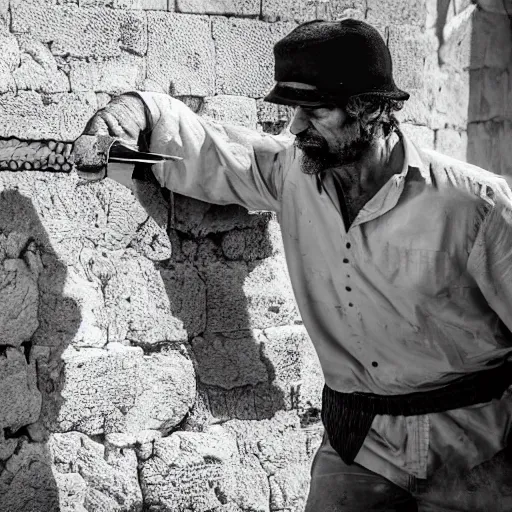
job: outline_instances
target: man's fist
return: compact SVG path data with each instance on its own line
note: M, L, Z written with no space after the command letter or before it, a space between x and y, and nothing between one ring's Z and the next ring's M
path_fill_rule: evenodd
M89 121L84 131L84 135L109 135L121 139L125 142L133 146L137 146L138 141L141 131L145 130L147 123L144 102L136 96L129 94L124 94L113 99L102 109L97 112Z

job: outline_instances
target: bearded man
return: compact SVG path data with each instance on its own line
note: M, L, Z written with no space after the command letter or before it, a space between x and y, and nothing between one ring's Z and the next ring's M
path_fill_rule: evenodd
M473 493L477 476L496 482L492 510L512 509L510 485L505 485L512 473L506 447L512 419L512 401L506 391L512 381L510 358L512 347L512 193L504 178L432 151L420 150L401 132L395 114L410 96L394 84L390 52L379 33L366 23L349 19L335 22L315 21L300 25L274 46L276 85L265 100L296 107L294 119L283 134L274 136L232 126L215 124L198 117L181 102L165 94L134 92L116 98L90 121L86 133L109 133L135 143L142 134L148 139L151 151L182 156L183 161L154 164L153 171L163 188L215 204L240 204L248 209L275 211L280 223L289 272L302 318L320 359L325 379L322 410L325 436L312 464L307 512L391 510L413 511L480 510L482 494Z

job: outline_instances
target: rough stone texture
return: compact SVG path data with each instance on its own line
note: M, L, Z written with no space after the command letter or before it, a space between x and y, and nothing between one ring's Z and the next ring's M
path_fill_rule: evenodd
M512 121L490 122L468 124L468 148L467 153L469 161L486 169L499 174L512 176L512 145L510 144L512 132Z
M193 367L188 357L177 350L170 350L145 356L139 347L129 347L119 344L108 344L107 350L97 349L67 350L63 355L65 366L64 384L61 392L63 403L53 425L47 425L56 431L67 431L76 430L88 434L97 434L115 432L136 432L148 429L160 430L165 433L180 422L188 411L195 397L195 379ZM87 388L83 386L82 382L87 382Z
M426 47L427 43L418 27L407 25L403 25L399 27L390 27L389 32L388 44L393 60L393 73L398 87L410 92L423 86L424 76L424 63L426 55Z
M226 94L239 95L258 98L263 96L273 87L273 45L293 29L295 25L291 23L279 23L268 24L259 21L229 18L213 18L213 37L215 42L216 58L216 94ZM245 41L243 45L237 42L241 40Z
M425 126L416 125L405 123L401 123L400 128L404 134L410 137L419 147L423 148L434 149L434 139L435 135L434 131L429 128Z
M0 475L0 501L2 509L9 512L38 512L43 510L47 512L60 512L59 493L52 469L52 463L48 447L42 443L30 443L26 437L21 437L19 448L6 463ZM77 485L75 492L80 493L80 489ZM74 509L66 509L70 512ZM76 509L81 512L84 510Z
M62 512L81 510L89 510L122 511L127 510L142 511L142 494L138 483L137 468L137 457L133 448L127 447L117 448L111 445L105 446L78 432L62 433L53 434L49 441L48 447L54 470L55 484L58 491L60 504Z
M251 465L245 464L238 452L236 436L221 426L211 426L204 432L175 432L171 436L155 441L153 455L141 464L140 477L146 505L152 510L172 512L182 510L188 510L192 512L204 512L208 510L227 512L250 510L256 512L268 512L269 496L269 484L265 473L254 459Z
M174 4L174 0L79 0L80 6L83 7L109 7L121 9L133 9L156 10L173 10Z
M243 126L254 129L256 128L257 119L256 100L240 96L219 95L205 98L199 114L215 121Z
M235 228L248 228L265 226L271 217L271 213L252 213L237 205L222 206L214 205L176 194L174 194L175 202L175 217L173 220L173 228L196 237L201 237L213 233L217 233L229 231Z
M224 256L229 260L239 260L250 261L262 259L273 256L279 252L283 253L282 240L278 224L276 220L272 220L265 226L261 226L257 228L240 230L236 229L227 232L222 239L221 245Z
M231 389L244 386L253 386L259 383L266 383L270 378L265 365L261 358L261 346L262 336L260 332L239 330L231 332L209 334L204 337L197 337L192 342L192 347L197 363L197 371L199 380L203 385L217 386L224 389Z
M470 73L470 91L469 122L494 120L499 121L505 119L512 119L512 88L511 71L494 68L473 69Z
M426 0L367 0L367 8L366 21L371 24L386 25L395 25L408 24L424 26L426 19Z
M82 132L88 119L93 115L97 108L96 96L91 92L77 94L59 93L43 97L32 90L16 94L5 94L0 97L0 115L2 122L0 129L0 136L5 137L13 136L24 139L53 139L71 141L77 138Z
M7 228L8 223L0 221L0 324L2 328L0 332L0 345L6 345L18 347L23 343L29 341L39 325L38 314L38 304L39 300L38 279L41 265L40 254L27 233L23 232L22 226L18 226L11 231L2 232L2 228Z
M148 17L148 38L147 77L160 84L165 91L175 95L194 95L205 96L213 94L215 89L214 48L210 26L210 21L209 17L156 12L149 12Z
M28 364L22 351L18 349L0 347L3 353L0 357L0 402L2 406L0 410L0 430L3 438L4 432L14 433L20 428L36 421L39 417L41 406L41 395L37 388L35 366L33 362ZM0 438L0 447L4 444Z
M196 336L204 332L206 325L206 286L199 272L189 263L173 263L172 265L160 271L169 299L172 315L181 320L189 338Z
M224 423L226 430L235 434L239 450L240 457L246 467L261 467L266 474L268 479L270 493L268 506L271 512L276 512L284 510L303 510L308 487L310 466L313 455L321 440L321 429L301 429L297 418L293 413L280 411L272 419L259 421L241 421L235 420Z
M320 0L316 1L304 0L293 1L289 0L263 0L262 5L262 17L267 21L295 21L300 22L317 19L341 19L347 17L360 19L364 19L364 7L361 2L350 0Z
M260 0L176 0L176 11L184 13L203 14L231 15L246 16L258 16L260 13Z
M20 66L12 73L18 90L28 90L46 93L68 92L70 89L69 80L66 74L62 70L58 68L56 60L47 46L29 36L19 36L19 43L21 54L21 61Z
M252 328L259 329L292 324L299 317L296 307L283 257L277 257L248 264L238 262L213 264L205 268L204 273L208 293L207 300L207 320L206 329L210 332L221 332Z
M49 44L53 55L64 55L68 54L74 57L85 57L102 58L118 56L124 50L143 56L147 50L146 14L141 11L128 11L105 9L81 9L72 4L58 5L44 5L21 2L12 8L12 30L17 33L27 33L44 43Z
M304 327L296 325L266 329L263 333L264 337L262 355L272 367L272 378L274 386L282 390L284 399L288 408L297 409L302 413L312 408L321 410L321 397L324 381L318 357Z
M114 94L140 89L144 89L143 82L146 74L145 61L142 57L123 53L118 57L102 60L73 60L70 65L70 76L71 88L73 92L88 91L99 91Z
M439 129L436 134L436 140L435 149L440 152L449 156L465 161L467 157L467 148L468 140L466 131L460 132L449 129Z

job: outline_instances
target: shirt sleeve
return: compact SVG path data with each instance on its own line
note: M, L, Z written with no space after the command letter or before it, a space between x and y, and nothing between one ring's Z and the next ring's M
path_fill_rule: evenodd
M512 194L506 185L503 190L498 193L492 205L488 210L479 228L468 259L468 270L475 280L491 308L495 311L507 328L512 332Z
M238 204L250 210L279 211L284 178L295 158L294 136L287 132L275 136L236 126L211 122L195 114L184 103L163 93L137 92L149 111L150 151L180 156L184 160L159 162L153 166L153 171L161 186L178 193L215 204Z

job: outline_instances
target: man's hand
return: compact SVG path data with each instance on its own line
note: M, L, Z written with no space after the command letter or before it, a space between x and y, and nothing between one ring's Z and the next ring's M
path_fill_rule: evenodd
M145 129L147 123L144 103L141 99L133 95L125 94L113 99L102 109L97 112L89 121L84 131L84 135L109 135L121 139L125 142L133 146L137 146L140 133Z

